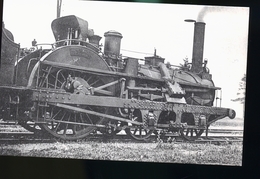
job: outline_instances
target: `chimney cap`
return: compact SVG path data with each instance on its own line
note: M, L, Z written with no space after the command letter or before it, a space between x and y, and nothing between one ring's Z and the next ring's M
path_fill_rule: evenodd
M114 30L110 30L110 31L104 33L105 38L107 36L116 36L122 38L123 38L122 34Z
M191 19L186 19L183 21L188 22L197 22L195 20Z

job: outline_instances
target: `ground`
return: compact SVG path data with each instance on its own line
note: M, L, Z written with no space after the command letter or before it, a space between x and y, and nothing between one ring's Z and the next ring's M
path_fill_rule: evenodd
M220 165L231 165L242 166L242 149L243 147L241 142L235 143L222 143L217 145L208 143L204 144L184 143L163 143L159 142L151 143L141 143L103 142L83 141L81 142L68 142L64 143L60 142L44 143L39 143L37 144L33 143L25 144L21 143L17 144L0 144L0 155L25 156L36 157L65 158L86 159L105 160L128 161L154 162L177 163L205 164ZM227 119L223 119L213 125L212 128L226 128L243 129L243 119L237 119L233 120Z

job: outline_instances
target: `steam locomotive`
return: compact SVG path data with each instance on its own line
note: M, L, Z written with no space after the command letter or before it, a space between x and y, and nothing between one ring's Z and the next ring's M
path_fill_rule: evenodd
M0 79L0 114L3 120L14 120L30 131L47 133L57 138L65 140L77 140L86 137L91 134L99 132L106 135L114 135L123 130L130 136L137 140L145 140L159 131L163 133L175 133L187 140L196 140L214 122L225 117L235 118L235 111L228 108L214 107L215 93L222 88L215 87L207 66L207 61L203 60L203 54L205 22L194 22L194 41L192 62L185 61L183 65L178 67L163 63L165 59L157 55L155 51L153 56L140 59L129 57L123 57L120 52L121 41L123 37L121 33L112 30L104 33L105 40L103 52L100 43L101 37L95 34L93 30L88 28L88 22L73 15L58 18L53 21L51 26L56 42L52 44L50 49L37 48L41 45L36 43L31 51L22 54L19 45L15 44L4 27L2 33L2 45Z

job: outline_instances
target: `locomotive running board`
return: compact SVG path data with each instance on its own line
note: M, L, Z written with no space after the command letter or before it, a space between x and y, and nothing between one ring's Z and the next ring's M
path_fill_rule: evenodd
M55 106L71 110L84 113L90 114L103 117L108 118L114 120L130 123L138 125L142 125L142 123L136 121L132 121L127 119L114 116L110 115L97 112L84 109L68 105L57 103L58 104L53 104L51 105L55 105Z

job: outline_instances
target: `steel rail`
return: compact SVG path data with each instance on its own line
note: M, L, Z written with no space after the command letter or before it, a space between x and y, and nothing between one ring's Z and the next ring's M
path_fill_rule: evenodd
M90 134L88 137L80 140L77 140L77 142L91 141L98 142L124 142L141 143L139 142L152 143L157 142L161 140L166 143L184 143L182 142L191 143L219 143L224 142L228 143L237 142L243 142L243 137L242 135L238 136L227 135L223 136L208 136L210 137L203 136L193 141L189 141L185 140L180 136L176 134L168 134L159 136L155 134L154 134L147 139L142 141L138 141L124 134L115 135L111 136L108 136L104 134ZM72 142L70 141L60 140L52 137L48 135L45 134L47 133L39 133L39 135L34 135L34 133L30 132L0 132L0 143L7 143L5 144L14 143L23 143L30 142L28 143L53 142L57 141L66 142Z

